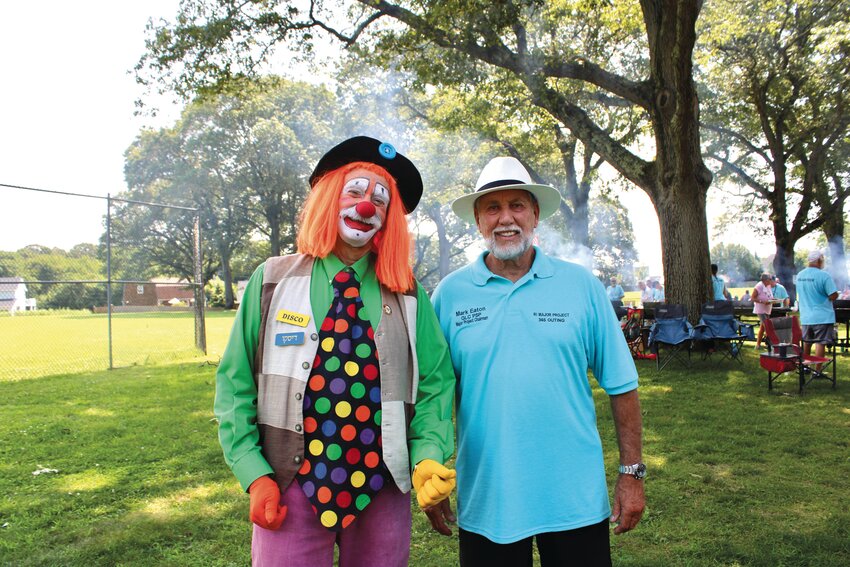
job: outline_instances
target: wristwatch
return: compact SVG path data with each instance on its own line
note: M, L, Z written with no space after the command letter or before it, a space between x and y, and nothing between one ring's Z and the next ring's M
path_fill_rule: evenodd
M630 465L619 465L618 470L620 474L627 474L632 475L635 479L642 480L645 478L647 473L645 464L641 462Z

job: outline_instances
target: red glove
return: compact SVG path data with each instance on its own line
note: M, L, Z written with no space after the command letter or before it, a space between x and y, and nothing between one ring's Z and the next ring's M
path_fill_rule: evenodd
M265 529L276 530L280 527L286 516L287 506L280 506L280 491L277 483L268 476L261 476L252 483L248 490L250 497L250 518L253 523Z

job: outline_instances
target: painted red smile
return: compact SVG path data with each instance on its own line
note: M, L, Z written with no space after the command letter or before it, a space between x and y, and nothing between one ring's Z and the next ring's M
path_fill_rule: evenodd
M344 220L345 224L350 228L363 232L367 232L373 229L372 225L364 223L348 217L345 217Z

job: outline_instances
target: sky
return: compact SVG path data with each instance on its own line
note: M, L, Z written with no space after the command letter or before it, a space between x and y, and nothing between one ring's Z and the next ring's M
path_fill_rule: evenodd
M142 93L131 72L144 50L145 26L149 19L173 19L180 0L150 0L120 3L103 0L60 1L47 0L38 3L6 2L0 27L0 76L5 78L0 90L0 184L21 186L99 196L114 195L126 189L123 174L123 153L143 127L161 127L171 123L179 116L179 105L160 100L158 118L134 116L134 102ZM80 242L98 242L106 209L106 200L34 193L0 186L0 250L15 250L31 243L67 249ZM650 275L661 275L661 251L657 217L646 194L634 188L621 197L635 228L635 242L640 264L648 265ZM769 239L746 239L762 257L772 253ZM723 205L709 198L709 218L713 218Z
M179 114L176 107L164 106L159 119L134 117L134 102L142 92L130 72L143 52L147 19L174 16L179 0L150 0L120 3L103 0L83 0L76 2L48 0L41 2L5 2L0 23L0 73L4 80L0 90L0 184L104 196L126 190L123 174L123 154L143 126L161 126ZM63 197L0 187L0 250L14 250L31 243L68 248L80 242L98 242L107 203L103 200Z

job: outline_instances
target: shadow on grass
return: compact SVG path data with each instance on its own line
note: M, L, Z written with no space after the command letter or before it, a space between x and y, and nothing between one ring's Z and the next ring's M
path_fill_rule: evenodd
M222 460L212 412L215 367L200 363L182 363L0 383L4 419L0 420L0 527L0 565L248 565L251 527L247 519L247 499ZM815 383L800 397L794 383L780 383L772 394L754 353L748 352L743 364L695 360L690 370L672 367L658 373L652 361L638 361L644 422L644 456L650 471L646 484L648 507L643 521L636 531L611 539L617 565L846 565L850 556L847 484L850 441L850 356L839 357L839 389ZM415 510L411 566L456 565L456 540L433 534L422 514ZM618 457L607 395L595 390L608 471L614 471ZM39 469L57 470L34 475Z
M690 368L670 367L659 372L652 361L636 361L641 378L641 401L644 418L644 456L650 471L646 484L648 512L637 530L613 541L618 565L845 565L850 563L848 498L846 487L850 441L850 356L838 356L838 389L827 383L812 383L801 396L793 376L776 384L773 392L767 390L766 372L759 367L757 353L746 352L743 363L693 359ZM610 469L617 463L616 442L605 395L598 398L599 421Z

